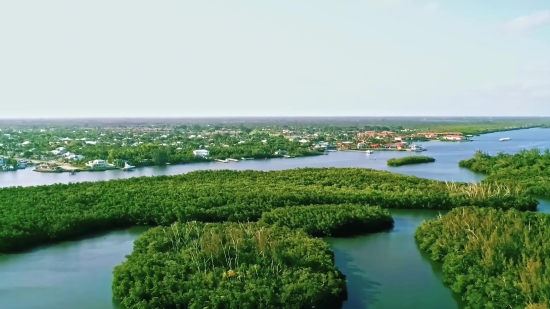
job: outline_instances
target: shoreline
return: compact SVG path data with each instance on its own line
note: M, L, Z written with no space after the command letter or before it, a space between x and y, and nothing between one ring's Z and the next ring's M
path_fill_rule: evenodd
M481 136L481 135L494 133L511 131L524 130L535 128L549 129L550 127L549 127L545 125L532 125L534 126L529 126L512 128L508 128L491 130L484 132L475 134L471 134L471 135L476 136Z
M131 170L125 170L124 168L120 168L116 167L103 169L90 169L74 167L62 167L61 165L59 170L53 170L49 169L45 170L34 169L33 172L46 173L60 173L93 172L101 172L113 170L130 171L140 168L147 167L163 166L176 165L183 165L201 163L236 163L240 161L262 160L273 159L288 159L297 158L312 157L316 156L325 155L324 151L323 153L313 153L305 155L285 157L286 156L277 156L265 157L265 159L260 158L246 157L240 160L230 158L224 159L228 161L220 159L215 159L192 161L173 163L167 163L164 165L150 165L136 166Z
M247 157L236 161L226 158L227 162L219 162L223 159L214 159L191 161L172 163L168 163L165 165L178 165L209 162L230 163L247 160L262 160L279 158L280 159L289 159L288 157L280 156L271 156L270 157L260 158ZM91 170L75 167L71 167L67 168L63 168L61 171L49 170L39 170L35 169L32 171L43 173L50 173L95 172L100 172L110 170L122 170L122 168L116 168L96 170ZM471 137L501 132L524 130L536 128L550 129L550 127L543 125L536 125L532 126L497 129L475 134ZM418 152L405 149L368 148L359 150L357 149L338 149L335 151L354 152L365 152L366 150L379 151L401 151ZM434 141L447 142L474 142L476 141L469 138L464 140L433 140L417 141L420 142L430 142ZM312 156L325 155L329 153L320 152L318 153L310 153L306 155L296 156L289 158L299 158ZM44 162L52 162L50 161L35 160L29 159L32 164L37 165ZM163 165L151 165L134 166L134 169L145 167L161 166ZM23 160L25 158L18 158Z

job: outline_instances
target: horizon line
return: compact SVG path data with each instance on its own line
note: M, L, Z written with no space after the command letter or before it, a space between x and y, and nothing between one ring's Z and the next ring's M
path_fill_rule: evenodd
M55 120L78 119L223 119L248 118L252 119L257 118L268 118L272 119L281 118L361 118L510 118L514 119L527 118L550 118L550 115L544 116L537 115L523 116L505 116L493 115L479 116L457 115L425 116L410 116L392 115L370 116L357 116L349 115L347 116L180 116L120 116L91 116L87 117L81 116L71 117L73 116L65 117L18 117L2 118L0 115L0 121L5 120Z

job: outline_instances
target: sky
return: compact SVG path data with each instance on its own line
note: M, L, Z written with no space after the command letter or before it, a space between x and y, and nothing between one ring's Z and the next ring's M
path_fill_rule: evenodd
M101 117L206 117L253 116L550 116L550 0L440 0L301 0L257 1L253 0L105 1L22 1L0 0L0 118Z

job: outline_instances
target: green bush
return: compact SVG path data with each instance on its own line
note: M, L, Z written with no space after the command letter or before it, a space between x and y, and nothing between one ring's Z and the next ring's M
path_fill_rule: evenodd
M429 252L433 260L443 262L443 279L456 293L461 293L469 308L537 308L544 309L549 305L550 285L550 216L545 214L512 210L506 211L484 208L467 207L454 209L435 220L423 222L414 234L420 248Z
M150 309L157 308L235 308L243 309L282 308L296 309L307 308L332 309L339 308L347 296L345 278L334 265L332 252L323 240L310 237L302 231L277 226L263 227L257 223L213 223L207 224L192 222L183 224L176 223L168 227L152 228L136 240L134 249L125 262L114 269L113 293L115 298L128 308Z
M412 156L408 156L397 158L391 158L387 160L387 165L390 166L398 166L414 164L428 163L435 162L435 159L428 156L414 155Z
M310 235L319 237L326 236L350 236L380 231L388 229L393 227L394 222L388 210L378 207L348 204L341 205L331 205L299 206L280 208L264 213L260 221L269 224L274 224L278 226L284 226L296 229L298 228L302 229Z
M522 150L515 154L498 153L494 157L480 151L476 152L472 158L460 161L459 166L470 169L473 171L483 173L488 175L483 182L490 183L497 183L509 186L520 186L524 192L537 195L550 196L550 150L541 151L537 149L531 149L529 150Z

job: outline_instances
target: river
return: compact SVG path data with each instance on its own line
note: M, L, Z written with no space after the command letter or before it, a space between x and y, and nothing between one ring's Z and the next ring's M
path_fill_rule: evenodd
M112 301L111 284L113 267L121 263L132 250L133 242L146 228L136 227L92 236L81 240L64 242L35 249L25 253L0 256L0 304L2 309L60 309L69 308L98 309L121 308ZM423 210L391 210L395 221L395 227L392 231L350 238L327 238L335 253L336 264L348 278L349 299L343 309L367 308L373 309L414 308L437 309L458 309L463 307L459 296L442 284L440 265L432 262L417 248L413 238L414 231L421 221L434 218L439 212ZM205 163L141 168L132 172L112 171L90 173L66 174L46 174L33 172L29 169L12 172L0 173L0 186L24 186L82 181L94 181L137 176L171 175L204 169L233 169L278 170L301 167L359 167L379 169L433 179L455 181L480 181L484 176L458 167L458 160L471 157L477 148L494 155L500 151L513 153L522 148L550 148L549 129L531 129L487 134L475 138L473 142L431 142L419 143L429 150L422 153L434 157L436 163L395 167L386 167L387 158L411 155L406 152L375 152L370 155L357 152L333 152L326 156L286 159L278 159L225 163ZM539 211L550 212L550 200L540 199ZM512 141L498 142L500 137L511 137Z

